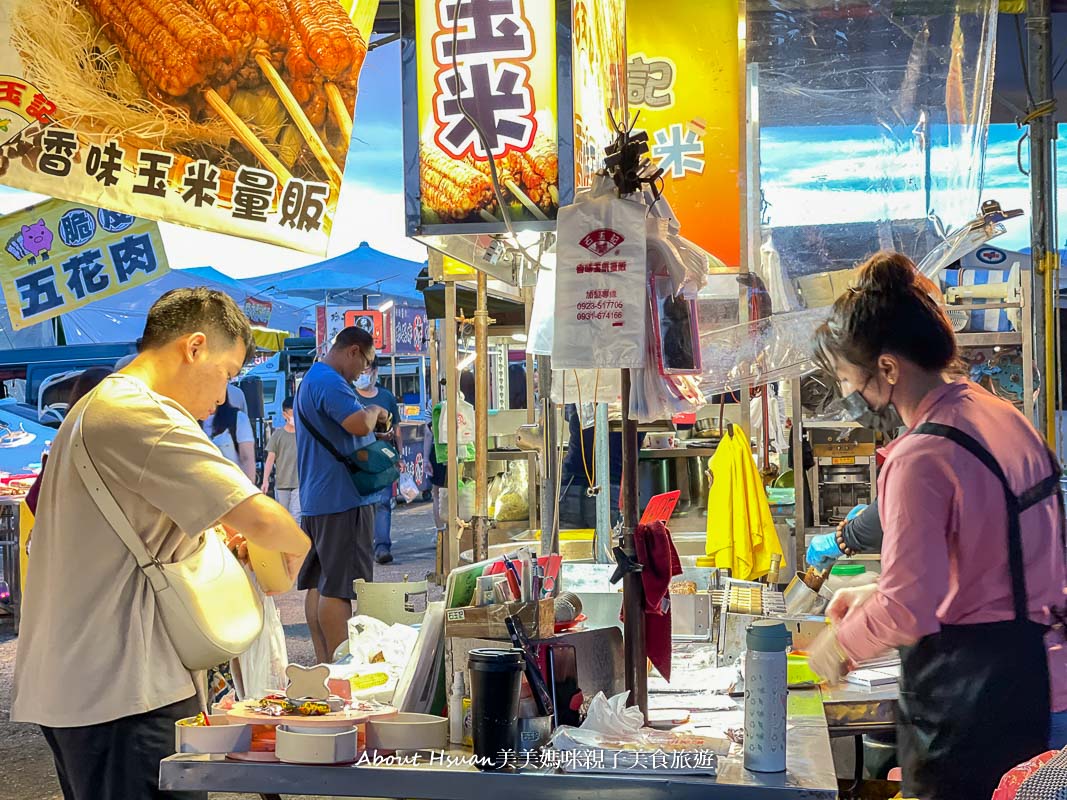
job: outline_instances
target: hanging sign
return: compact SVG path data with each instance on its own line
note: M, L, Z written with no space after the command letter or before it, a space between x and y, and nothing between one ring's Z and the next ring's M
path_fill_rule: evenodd
M408 78L416 84L417 106L411 109L407 133L417 151L419 186L413 187L420 204L419 223L424 226L451 225L455 233L466 224L502 225L502 216L491 178L490 159L494 159L504 199L516 221L554 220L559 204L559 164L557 148L556 3L509 0L461 3L454 0L414 0L414 74Z
M104 0L0 0L0 183L95 206L324 254L334 220L349 141L358 77L368 48L338 0L255 2L241 14L234 4L207 2L127 3ZM316 39L320 27L330 33L328 48Z
M395 306L391 312L393 333L391 348L392 352L399 355L420 355L425 353L427 348L426 340L428 327L426 309L420 306Z
M628 102L631 112L640 112L638 127L648 131L651 161L664 171L664 194L681 223L682 234L733 268L741 265L741 214L744 206L742 152L744 109L742 62L743 28L739 0L626 0Z
M268 326L273 306L271 301L258 298L249 295L245 299L242 306L245 315L253 325Z
M169 268L158 228L154 222L100 208L56 200L49 200L3 217L0 223L4 252L0 254L0 284L13 327L18 330L146 283L168 272Z
M375 310L366 310L356 306L332 305L317 307L317 316L316 337L320 352L328 348L338 333L346 327L356 326L364 330L373 337L375 350L380 352L385 346L383 318L382 312Z

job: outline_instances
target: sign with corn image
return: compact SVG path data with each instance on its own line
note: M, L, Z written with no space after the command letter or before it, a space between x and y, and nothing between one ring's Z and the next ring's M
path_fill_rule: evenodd
M351 134L359 74L367 51L366 36L352 20L373 20L378 0L352 0L347 8L336 0L0 0L0 36L8 45L0 49L0 183L72 201L324 254L333 224Z

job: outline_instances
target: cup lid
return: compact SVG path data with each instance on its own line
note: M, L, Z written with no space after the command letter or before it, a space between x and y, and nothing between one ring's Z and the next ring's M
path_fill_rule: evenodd
M524 664L524 655L521 650L512 648L476 648L469 651L468 656L468 663L484 663L497 665Z
M831 574L838 576L856 576L865 574L867 568L862 564L839 564L832 567Z
M749 650L761 652L782 652L792 645L792 637L782 622L773 620L755 620L746 627L746 643Z

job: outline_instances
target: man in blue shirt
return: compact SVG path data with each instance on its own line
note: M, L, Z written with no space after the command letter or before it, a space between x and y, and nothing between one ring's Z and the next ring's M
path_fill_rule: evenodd
M377 436L390 442L399 454L403 451L402 435L399 427L400 417L398 402L392 392L377 384L378 376L378 360L371 365L370 370L359 377L355 385L361 402L373 404L384 408L391 418L391 422L386 426L379 426ZM393 561L391 553L391 514L393 503L393 485L383 489L374 496L375 508L374 557L379 564L387 564Z
M345 457L375 441L374 428L388 419L388 412L378 406L361 404L352 385L375 359L372 336L359 328L347 327L337 335L327 356L312 366L301 383L296 400L296 430L303 528L313 543L298 579L298 588L307 591L305 605L306 617L319 663L330 663L335 650L347 637L347 623L352 613L353 581L360 578L373 580L374 497L364 498L357 491L348 470L311 432L315 431Z

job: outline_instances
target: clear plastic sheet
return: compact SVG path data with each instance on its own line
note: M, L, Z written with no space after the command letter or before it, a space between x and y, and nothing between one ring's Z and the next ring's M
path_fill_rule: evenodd
M987 0L958 4L933 4L902 0L877 0L852 6L819 0L749 0L747 21L748 61L755 71L759 102L763 248L760 265L751 265L767 287L773 312L766 320L719 327L702 319L701 342L704 371L701 386L706 396L750 382L758 384L797 377L810 369L812 332L828 316L828 306L848 281L850 270L872 252L888 248L901 250L918 263L938 247L942 252L925 265L932 276L949 262L944 257L997 234L993 225L967 230L980 205L995 51L997 3ZM945 232L962 234L950 246L943 245Z

